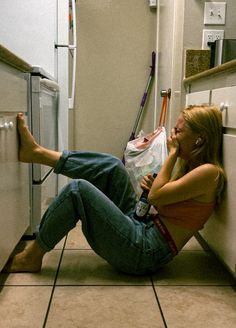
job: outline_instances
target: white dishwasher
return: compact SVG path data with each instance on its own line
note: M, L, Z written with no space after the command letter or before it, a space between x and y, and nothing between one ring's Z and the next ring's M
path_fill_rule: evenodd
M0 171L0 259L0 270L3 268L9 256L25 232L29 225L30 219L30 204L29 165L18 161L18 144L17 125L16 118L17 112L26 112L28 107L27 92L28 82L27 75L0 61L0 72L1 76L0 85Z

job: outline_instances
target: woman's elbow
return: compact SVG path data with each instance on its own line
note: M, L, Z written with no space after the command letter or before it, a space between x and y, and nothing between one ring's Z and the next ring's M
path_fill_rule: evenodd
M154 194L151 190L148 195L148 203L151 205L155 206L157 203L157 195L154 195Z
M151 190L148 195L148 203L153 206L158 207L162 206L167 204L167 200L166 199L164 196L161 192L155 192L154 194Z

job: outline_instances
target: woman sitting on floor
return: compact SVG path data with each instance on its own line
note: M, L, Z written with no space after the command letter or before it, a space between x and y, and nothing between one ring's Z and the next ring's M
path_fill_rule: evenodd
M53 249L58 242L81 220L83 232L92 249L118 270L134 274L143 274L156 272L160 267L172 260L192 236L201 229L212 213L223 189L225 181L225 176L220 157L222 142L222 120L221 113L217 108L209 106L190 106L181 112L167 142L169 153L163 166L155 179L150 175L145 176L141 183L142 188L149 191L148 200L157 210L157 215L149 215L149 219L146 223L135 220L133 216L136 203L136 197L126 170L121 161L111 155L84 151L74 152L63 151L59 152L47 149L37 144L27 128L22 114L18 114L18 129L20 137L20 149L19 158L22 162L43 164L54 168L55 173L65 175L73 179L60 193L51 204L43 216L39 230L36 235L36 239L24 250L9 260L5 267L4 271L11 272L36 272L41 270L43 257L45 253ZM179 166L173 176L173 171L178 161Z

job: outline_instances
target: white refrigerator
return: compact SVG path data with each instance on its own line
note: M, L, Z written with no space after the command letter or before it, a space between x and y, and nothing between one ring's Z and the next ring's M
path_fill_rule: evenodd
M68 112L69 108L73 108L74 102L75 75L76 69L76 25L75 0L0 0L0 43L21 58L30 64L35 67L35 71L39 67L55 80L59 85L60 90L59 97L58 123L59 143L59 150L68 149ZM67 178L59 177L59 189L67 182ZM69 45L69 34L72 34L72 44ZM69 73L69 59L73 64Z

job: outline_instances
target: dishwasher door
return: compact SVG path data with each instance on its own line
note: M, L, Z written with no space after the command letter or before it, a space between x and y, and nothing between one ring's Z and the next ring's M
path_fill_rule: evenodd
M41 145L46 148L54 150L58 150L58 111L59 89L59 85L55 82L39 76L31 76L32 104L31 112L32 126L32 133L36 141ZM52 169L50 167L38 164L33 164L33 182L40 183L45 179Z

